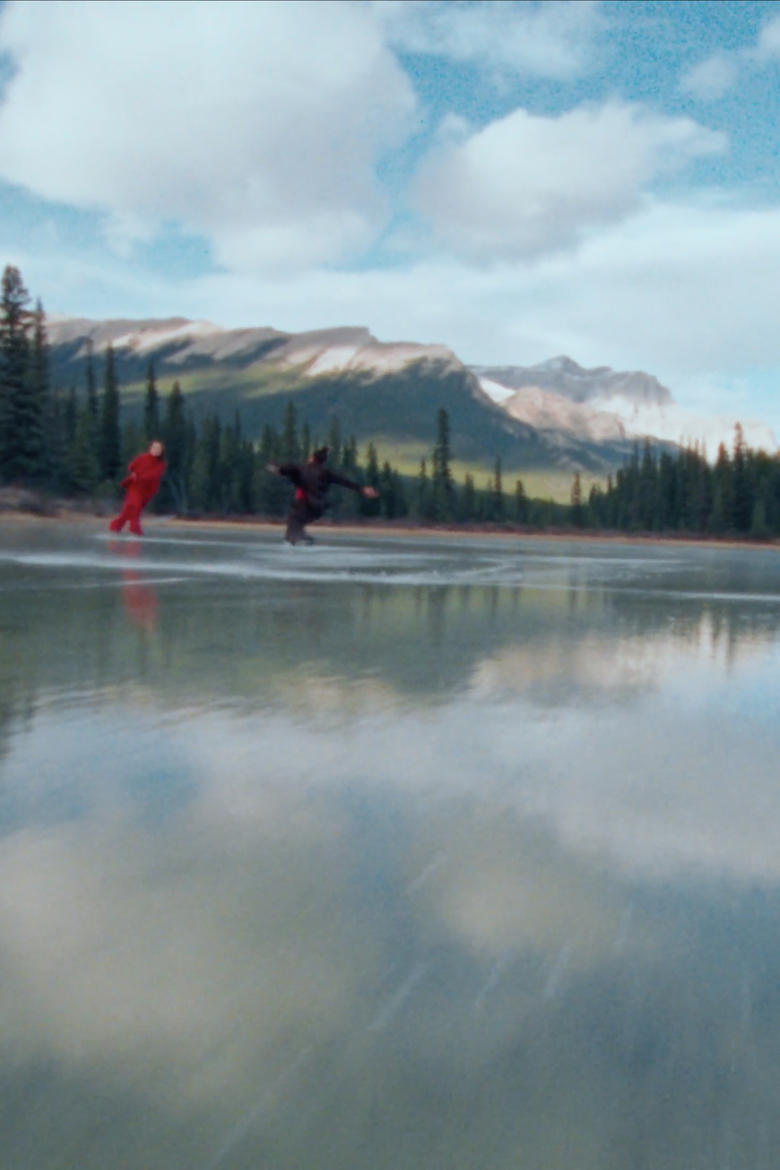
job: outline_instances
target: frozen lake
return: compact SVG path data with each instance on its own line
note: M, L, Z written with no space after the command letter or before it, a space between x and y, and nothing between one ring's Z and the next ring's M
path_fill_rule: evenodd
M286 548L280 532L176 526L150 521L145 541L110 539L98 523L0 522L0 1167L4 1170L663 1170L776 1170L780 1131L780 551L441 537L364 538L321 529L315 548Z

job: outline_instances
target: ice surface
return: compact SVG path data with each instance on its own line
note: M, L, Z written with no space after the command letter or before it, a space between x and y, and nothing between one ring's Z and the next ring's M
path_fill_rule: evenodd
M407 540L348 537L327 533L313 545L290 547L278 536L247 534L224 539L210 534L185 536L159 529L141 540L108 538L104 533L95 534L89 543L55 550L0 549L0 563L12 562L32 568L82 571L81 588L110 585L118 572L131 568L159 584L179 583L200 578L316 584L360 584L393 587L441 587L486 586L546 590L564 587L575 592L599 586L604 591L643 590L672 597L709 599L739 603L780 603L780 593L716 587L702 588L702 569L688 570L689 553L659 547L645 553L629 546L595 544L586 546L561 545L516 538L477 539L439 537ZM677 587L680 574L685 574L685 588ZM78 580L68 582L69 587L79 587Z
M0 1141L19 1167L67 1164L95 1170L121 1163L128 1170L254 1167L428 1168L516 1170L519 1163L559 1170L600 1170L633 1166L769 1166L780 1141L776 1009L780 957L776 683L780 666L780 565L776 551L442 535L374 537L322 527L315 548L286 548L278 531L151 522L144 540L114 539L90 524L9 523L0 533L0 1029L8 1053Z

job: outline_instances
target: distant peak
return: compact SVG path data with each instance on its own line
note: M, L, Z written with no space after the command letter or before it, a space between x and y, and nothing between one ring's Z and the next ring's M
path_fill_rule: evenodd
M557 373L575 374L584 372L582 367L572 359L565 355L559 355L546 360L531 368Z

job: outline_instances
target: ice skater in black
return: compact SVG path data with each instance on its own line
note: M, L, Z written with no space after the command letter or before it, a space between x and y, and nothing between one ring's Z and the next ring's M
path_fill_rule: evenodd
M327 490L333 484L347 488L372 499L377 498L378 492L372 486L363 486L327 468L328 447L320 447L314 451L305 463L268 464L268 471L287 477L293 484L295 489L288 516L285 540L293 545L299 542L313 543L313 539L306 531L305 525L320 518L325 511Z

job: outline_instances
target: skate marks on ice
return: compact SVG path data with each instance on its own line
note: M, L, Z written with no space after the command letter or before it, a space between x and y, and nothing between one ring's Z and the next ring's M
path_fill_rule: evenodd
M382 1005L368 1026L368 1030L372 1032L378 1032L386 1030L402 1010L418 985L427 974L431 966L430 961L418 961L398 987Z
M49 548L39 535L35 548L22 545L0 549L0 564L59 574L72 587L94 588L110 583L118 570L130 566L161 584L213 578L243 582L347 583L412 587L483 586L545 590L587 591L597 585L601 592L661 592L671 596L690 597L690 591L675 591L675 575L681 563L679 555L628 556L624 550L595 550L579 555L563 542L559 549L515 538L483 539L434 537L427 540L349 536L325 533L312 546L288 546L276 535L248 533L225 538L211 533L169 534L158 529L140 539L118 537L109 533L76 533L70 544L63 533L53 526ZM704 588L695 596L758 603L780 603L780 595L719 588L714 580L712 589Z
M600 595L630 593L635 596L661 596L677 601L707 601L728 604L780 607L780 588L762 588L752 576L750 553L741 552L737 560L728 550L715 550L708 559L694 560L691 551L663 548L645 549L594 542L586 547L507 535L484 537L433 535L407 537L346 534L333 530L318 532L314 545L290 547L278 533L247 531L222 533L196 528L172 532L153 524L141 539L68 527L53 522L49 528L36 528L34 542L20 537L0 548L0 590L13 586L13 566L58 576L57 587L101 588L112 584L118 570L131 566L158 584L182 584L213 579L236 583L356 584L407 587L486 587L576 593L597 589Z
M0 565L16 566L58 576L69 587L97 588L111 584L117 572L131 568L160 584L212 578L236 582L346 583L407 586L498 585L516 586L522 581L523 567L519 554L496 556L477 551L464 557L460 547L399 547L391 542L321 543L293 548L276 540L221 540L158 536L146 536L138 540L99 533L86 544L83 539L71 547L0 549Z
M254 1106L228 1131L219 1147L209 1161L204 1165L203 1170L216 1170L224 1164L226 1158L258 1129L262 1129L262 1124L273 1111L279 1099L292 1090L297 1077L313 1056L314 1050L311 1046L306 1046L298 1054L289 1067L283 1070L272 1084L263 1092Z

